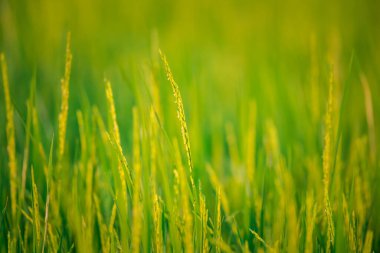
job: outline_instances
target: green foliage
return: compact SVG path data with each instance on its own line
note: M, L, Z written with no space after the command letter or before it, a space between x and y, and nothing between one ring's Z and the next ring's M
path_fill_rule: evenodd
M378 252L380 243L379 161L380 84L380 58L379 3L367 0L301 1L133 1L20 1L0 0L0 50L1 54L0 131L0 252L304 252Z

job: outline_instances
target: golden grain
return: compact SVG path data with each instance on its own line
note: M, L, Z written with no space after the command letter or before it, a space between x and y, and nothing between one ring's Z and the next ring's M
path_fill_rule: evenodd
M67 125L67 121L69 104L69 85L71 69L72 60L71 47L71 34L69 33L67 34L66 51L66 55L65 70L64 77L61 81L61 106L58 121L58 169L60 169L64 152L65 144L65 138Z
M177 107L177 115L180 122L182 136L185 148L188 161L188 164L190 171L191 174L193 169L192 158L190 148L190 142L189 138L187 125L186 122L184 109L182 99L179 88L176 82L175 81L168 63L166 57L162 52L163 51L159 50L159 53L163 62L165 69L168 81L170 82Z
M132 185L132 181L127 161L124 155L123 156L123 151L120 142L120 136L119 129L117 121L116 112L114 104L113 94L110 81L106 80L106 94L108 106L108 114L112 122L112 128L111 135L107 134L108 139L114 148L117 152L119 161L118 166L118 171L120 179L122 191L122 196L126 204L127 202L127 180L130 185ZM124 169L128 172L127 173L127 178L125 174Z

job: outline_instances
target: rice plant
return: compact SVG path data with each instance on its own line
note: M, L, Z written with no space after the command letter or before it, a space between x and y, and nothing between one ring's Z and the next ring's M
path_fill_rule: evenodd
M315 1L180 1L132 1L91 2L83 0L60 2L43 0L35 2L0 0L0 65L1 69L0 114L0 252L342 252L378 252L380 248L379 142L380 96L379 3L371 1Z

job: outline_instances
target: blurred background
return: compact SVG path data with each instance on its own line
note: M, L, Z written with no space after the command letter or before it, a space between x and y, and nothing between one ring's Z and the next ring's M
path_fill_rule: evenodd
M380 71L380 1L343 0L321 1L317 0L217 1L176 1L164 0L116 1L84 0L52 1L47 0L27 1L0 0L0 51L4 52L8 60L11 95L16 111L17 141L23 142L23 123L26 113L25 102L29 93L31 80L36 76L37 86L37 104L45 141L50 139L56 128L60 102L60 80L64 72L66 34L70 30L72 37L73 63L70 87L69 137L77 134L75 110L97 105L105 115L104 77L111 80L115 94L116 107L122 131L130 133L131 126L131 106L137 103L136 90L144 91L149 85L151 75L160 65L157 51L160 47L167 56L175 78L181 89L190 130L190 138L198 141L192 143L197 162L209 152L212 134L224 135L225 125L230 121L239 138L243 138L245 129L248 104L256 100L259 122L270 118L280 130L279 138L283 149L299 145L298 149L304 152L322 149L322 140L316 144L313 139L305 137L314 134L320 135L321 119L325 111L329 73L332 68L336 76L334 90L339 105L346 90L346 97L342 121L346 122L345 135L358 136L367 131L362 87L360 83L360 75L365 74L372 93L376 123L379 119ZM170 88L162 71L156 71L160 91L163 120L173 120L175 109ZM1 127L0 138L5 140L5 128ZM4 115L4 103L0 103L0 113ZM123 143L131 142L125 133ZM3 127L5 117L0 117L0 122ZM5 155L5 145L1 146Z
M104 79L111 80L123 149L129 162L132 158L132 107L137 105L145 125L152 103L158 115L165 138L181 137L172 90L163 70L158 52L159 48L165 53L182 95L189 132L196 184L202 181L209 202L213 202L215 197L205 166L210 162L226 191L233 215L245 213L248 222L238 221L242 235L253 238L248 228L253 228L249 222L251 211L247 202L251 194L246 183L246 162L252 158L255 165L255 189L261 192L267 209L261 208L261 232L277 223L278 200L274 192L279 180L273 171L275 155L282 155L294 183L299 221L303 223L304 201L307 192L311 189L318 193L316 203L323 203L322 162L324 126L330 74L333 73L333 151L337 153L337 177L332 173L332 199L334 214L338 213L342 192L348 193L357 179L357 160L363 174L363 192L368 193L356 207L368 206L368 214L358 228L364 231L371 229L374 233L373 249L378 249L380 220L376 215L380 190L377 181L379 168L378 149L368 143L380 143L379 123L380 115L380 1L372 0L250 0L176 0L103 1L99 0L0 0L0 50L7 57L11 99L15 108L16 146L17 160L21 162L25 140L26 103L34 79L36 84L36 104L43 148L48 155L51 142L56 137L61 100L60 81L64 74L66 36L71 32L71 47L73 52L66 145L67 164L74 168L67 175L67 192L71 192L71 177L80 152L80 145L76 112L81 109L87 122L92 122L93 107L98 107L103 119L107 119L107 106ZM0 197L3 207L8 197L7 147L6 140L4 90L0 87L0 179L4 179L0 188ZM45 186L42 166L33 150L31 163L35 168L37 183L42 190ZM337 230L336 252L345 252L346 246L341 225ZM165 168L170 174L172 150L162 145ZM99 185L110 183L110 167L99 171ZM256 153L249 151L250 129L256 132ZM257 121L249 121L248 116L257 105ZM324 242L323 233L316 233L316 243ZM369 109L373 110L373 124L371 128ZM324 209L320 204L318 216L323 217ZM374 159L367 164L369 149ZM112 198L107 195L104 199L111 203ZM148 154L144 145L142 155Z

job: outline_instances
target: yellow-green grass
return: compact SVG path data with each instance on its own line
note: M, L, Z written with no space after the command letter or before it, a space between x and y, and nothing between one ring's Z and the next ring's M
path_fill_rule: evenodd
M379 158L380 87L378 14L379 4L371 1L317 1L261 2L227 1L163 2L159 4L152 1L93 3L84 0L55 4L46 0L32 4L0 2L0 49L1 53L0 130L0 252L326 252L376 252L380 250Z

